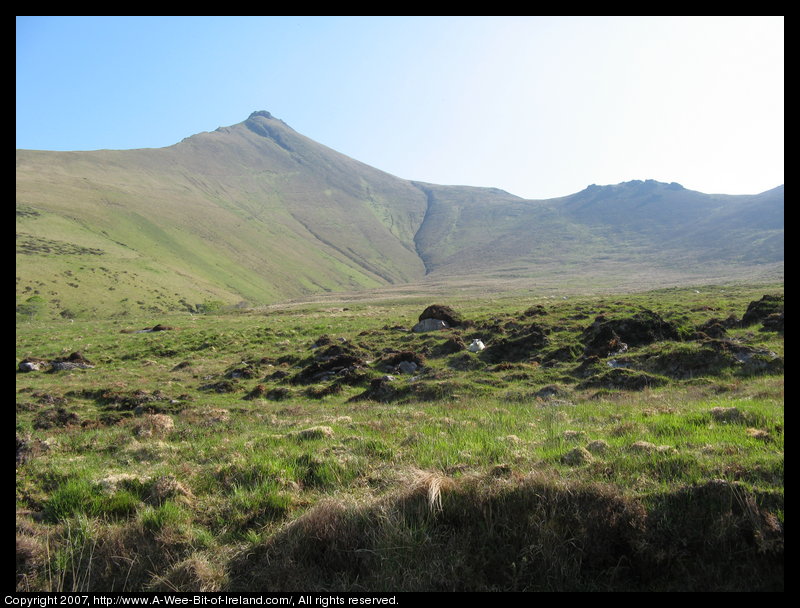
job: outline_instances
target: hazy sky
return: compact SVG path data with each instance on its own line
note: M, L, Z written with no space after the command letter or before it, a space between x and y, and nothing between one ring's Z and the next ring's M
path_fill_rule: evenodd
M242 122L254 110L267 110L300 133L349 156L400 177L434 183L497 187L527 198L549 198L575 193L590 184L613 184L634 179L674 180L691 189L710 193L753 194L772 188L784 182L784 17L17 17L16 39L17 148L56 150L120 149L169 146L192 134Z

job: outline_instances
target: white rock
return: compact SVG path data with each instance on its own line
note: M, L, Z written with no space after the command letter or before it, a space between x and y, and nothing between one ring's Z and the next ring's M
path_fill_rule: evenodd
M417 369L417 364L413 362L409 361L401 361L397 366L397 370L402 373L409 374L414 373Z
M446 329L450 326L444 321L436 319L425 319L421 321L412 328L412 332L418 333L432 331L436 331Z

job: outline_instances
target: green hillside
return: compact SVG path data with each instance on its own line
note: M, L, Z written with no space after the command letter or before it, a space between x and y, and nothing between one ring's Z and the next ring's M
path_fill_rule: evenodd
M524 200L499 190L418 184L428 196L429 210L417 236L417 246L432 275L487 274L500 277L533 277L559 280L562 285L602 276L616 286L629 279L677 282L702 278L724 280L739 276L781 276L783 260L783 186L756 196L711 195L684 189L680 184L638 180L611 186L591 186L571 196L547 200Z
M207 301L266 303L318 292L359 289L419 279L425 272L413 246L413 236L424 214L425 196L410 184L345 157L294 132L279 121L259 112L240 125L194 136L165 149L60 153L33 151L17 151L17 297L41 296L60 309L74 313L147 307L161 309L179 308Z
M427 184L403 180L368 166L308 139L266 112L255 112L243 123L195 135L167 148L118 151L58 152L18 150L16 187L17 297L18 313L71 316L188 310L223 305L266 304L320 294L435 281L531 279L563 285L588 283L624 288L647 278L651 285L699 280L781 279L783 270L783 186L756 196L709 195L650 180L590 188L563 198L539 201L525 200L498 189Z

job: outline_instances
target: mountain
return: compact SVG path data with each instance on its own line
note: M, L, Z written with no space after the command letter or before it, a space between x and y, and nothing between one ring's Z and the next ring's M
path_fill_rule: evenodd
M755 196L710 195L650 180L591 187L567 197L528 201L498 189L439 185L403 180L345 156L302 135L267 112L255 112L242 123L198 134L166 148L116 151L64 152L17 150L17 304L33 298L52 312L64 314L123 314L140 310L194 309L197 304L214 302L263 304L321 293L467 277L476 281L527 278L569 281L624 282L641 275L686 278L733 276L778 276L783 269L783 186Z

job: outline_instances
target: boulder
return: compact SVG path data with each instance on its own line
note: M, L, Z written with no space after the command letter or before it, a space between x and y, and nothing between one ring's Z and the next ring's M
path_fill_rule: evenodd
M79 352L74 352L65 358L57 358L51 362L51 369L56 371L78 369L89 369L94 368L94 365Z
M450 327L446 321L432 318L426 318L415 325L412 329L413 332L418 333L448 329Z
M48 362L40 359L30 358L26 358L21 361L18 366L18 370L21 372L26 372L39 371L49 366Z
M406 374L412 374L416 372L418 368L417 364L412 361L402 361L396 366L398 371L398 372Z
M457 327L464 324L463 320L460 315L450 307L442 305L431 305L425 309L418 319L421 322L427 319L432 319L444 321L451 327Z

